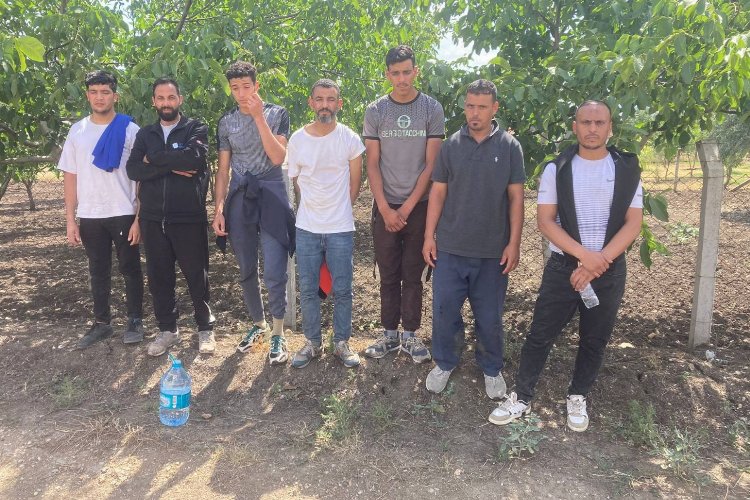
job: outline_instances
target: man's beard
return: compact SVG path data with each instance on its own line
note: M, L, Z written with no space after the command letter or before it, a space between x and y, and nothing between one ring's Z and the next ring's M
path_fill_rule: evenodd
M318 121L323 124L327 124L331 123L335 120L337 112L332 111L328 109L322 109L316 113ZM328 112L330 114L321 114L324 112Z
M179 115L179 108L161 108L157 109L157 113L160 119L164 121L169 121L167 122L174 121Z

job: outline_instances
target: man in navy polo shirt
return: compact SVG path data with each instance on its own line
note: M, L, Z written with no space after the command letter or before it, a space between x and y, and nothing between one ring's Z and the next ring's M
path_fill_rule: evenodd
M432 176L433 183L429 198L423 252L424 260L434 268L433 289L433 355L436 365L426 379L427 390L438 394L445 388L451 373L458 365L464 341L464 325L461 313L464 302L468 297L474 316L477 341L476 359L484 374L486 393L492 400L505 396L506 385L501 372L503 365L503 343L502 314L509 273L518 266L523 218L523 185L525 178L522 148L517 140L501 129L493 118L498 109L497 89L491 81L479 79L468 86L464 107L467 122L442 145Z

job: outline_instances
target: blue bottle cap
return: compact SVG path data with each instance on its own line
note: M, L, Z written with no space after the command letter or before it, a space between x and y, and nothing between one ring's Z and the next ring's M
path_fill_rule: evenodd
M175 359L174 358L172 367L175 368L180 368L182 367L182 363L180 359Z

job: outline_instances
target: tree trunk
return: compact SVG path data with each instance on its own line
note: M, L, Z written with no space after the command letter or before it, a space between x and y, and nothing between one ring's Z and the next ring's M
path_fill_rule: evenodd
M26 189L29 200L29 211L36 211L35 201L33 196L32 187L34 180L23 180L22 182Z
M677 188L679 177L679 170L680 156L681 150L678 150L676 156L674 170L673 192L677 193Z
M9 170L4 170L0 167L0 200L2 200L12 178L12 174Z

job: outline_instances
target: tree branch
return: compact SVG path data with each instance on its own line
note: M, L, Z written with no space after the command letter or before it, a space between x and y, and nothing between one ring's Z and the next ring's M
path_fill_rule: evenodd
M5 159L0 161L0 166L15 165L28 164L51 163L57 163L59 159L60 154L59 152L52 154L46 156L31 156L12 158Z
M32 148L41 147L43 143L38 142L20 139L20 134L14 130L4 123L0 122L0 131L4 131L14 139L24 145Z
M172 38L173 40L177 40L183 29L193 2L193 0L186 0L182 15L180 21Z

